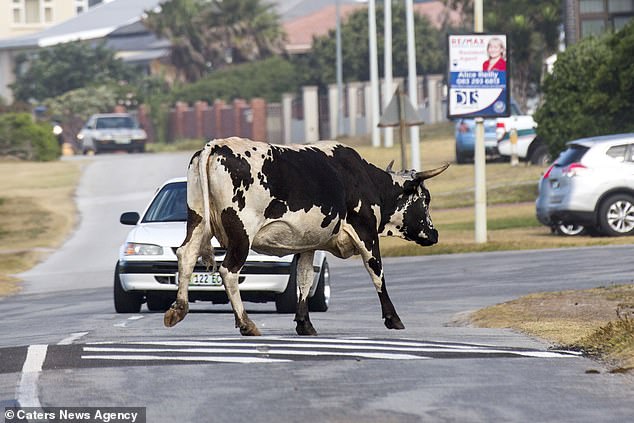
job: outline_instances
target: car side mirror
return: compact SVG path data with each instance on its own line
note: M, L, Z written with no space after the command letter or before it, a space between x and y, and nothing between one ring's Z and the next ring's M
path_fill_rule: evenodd
M140 218L140 217L139 213L135 212L126 212L121 215L120 219L120 223L126 225L132 225L132 226L137 224Z

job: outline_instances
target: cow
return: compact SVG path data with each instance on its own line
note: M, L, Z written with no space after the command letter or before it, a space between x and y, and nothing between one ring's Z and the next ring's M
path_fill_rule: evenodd
M313 278L313 257L315 250L327 251L340 258L360 255L378 294L385 326L389 329L405 329L388 295L385 282L379 246L379 236L397 236L426 247L438 242L438 234L429 215L430 194L422 182L447 170L448 164L432 170L393 172L391 163L385 171L364 160L354 149L336 142L322 141L314 144L283 146L232 137L209 141L203 149L193 155L187 170L187 224L186 237L176 253L178 258L178 290L176 300L164 316L164 325L171 328L188 314L188 287L193 269L198 259L215 268L213 248L210 241L214 235L227 253L218 270L234 312L236 325L242 335L260 335L259 331L244 309L238 286L239 273L245 262L250 249L260 253L280 256L297 253L298 303L295 318L297 335L317 335L309 317L307 301Z

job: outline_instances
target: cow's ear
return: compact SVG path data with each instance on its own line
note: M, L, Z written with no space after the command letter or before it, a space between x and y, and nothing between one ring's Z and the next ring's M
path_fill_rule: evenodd
M444 165L437 168L423 171L419 172L416 173L415 179L421 182L427 179L429 179L443 172L448 168L450 164L446 161Z

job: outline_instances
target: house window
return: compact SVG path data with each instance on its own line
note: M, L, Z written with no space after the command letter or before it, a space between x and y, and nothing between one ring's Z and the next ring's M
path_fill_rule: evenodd
M47 23L52 23L54 19L53 0L12 0L12 9L13 23L20 25L27 25Z
M634 0L608 0L608 9L610 13L621 13L634 12Z
M603 0L580 0L579 5L579 9L581 14L594 13L600 13L604 12L604 4Z
M76 9L76 13L78 14L83 12L87 10L89 6L88 4L88 0L75 0Z
M582 37L593 35L598 35L605 32L605 21L602 19L583 19L581 22L581 33Z

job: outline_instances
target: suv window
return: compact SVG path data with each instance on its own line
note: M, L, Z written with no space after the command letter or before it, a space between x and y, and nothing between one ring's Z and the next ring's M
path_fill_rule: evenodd
M564 167L576 162L579 162L583 156L590 148L580 145L572 144L564 151L560 155L556 161L554 165Z
M618 145L620 146L615 146L611 147L607 150L606 155L614 159L619 162L623 162L626 161L626 154L628 149L628 145Z
M166 185L157 195L148 209L143 219L143 222L162 222L187 221L187 193L186 182L179 182Z

